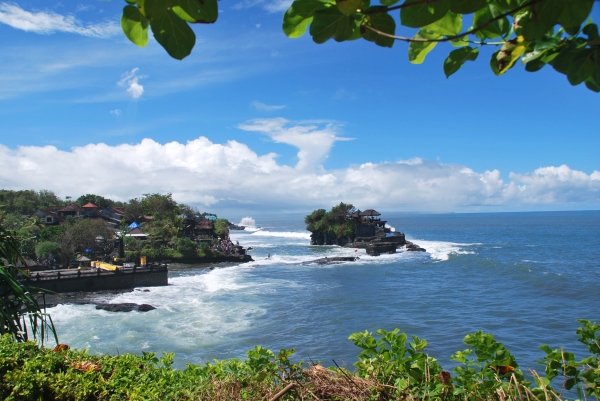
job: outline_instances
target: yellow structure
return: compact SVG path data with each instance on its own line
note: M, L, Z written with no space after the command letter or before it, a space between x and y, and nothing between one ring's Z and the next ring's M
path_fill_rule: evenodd
M120 266L110 264L108 263L100 262L96 262L96 267L112 271L116 271L119 267Z

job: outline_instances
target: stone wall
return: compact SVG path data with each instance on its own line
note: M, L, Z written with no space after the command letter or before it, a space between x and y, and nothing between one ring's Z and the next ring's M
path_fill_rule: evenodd
M26 286L51 291L56 293L73 292L87 292L109 290L129 289L137 287L162 286L168 285L168 269L165 267L156 268L133 272L132 269L128 271L115 273L113 272L102 272L99 274L88 274L90 273L76 274L72 273L37 279L32 273L32 279L25 281Z

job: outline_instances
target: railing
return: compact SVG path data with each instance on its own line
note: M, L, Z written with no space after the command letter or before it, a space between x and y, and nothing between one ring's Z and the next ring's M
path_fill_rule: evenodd
M120 268L114 271L99 269L73 269L53 271L42 271L28 274L27 280L32 281L58 280L65 279L69 279L88 278L104 276L112 276L120 274L141 274L162 272L168 270L167 265L161 264L150 264L143 267L124 268Z

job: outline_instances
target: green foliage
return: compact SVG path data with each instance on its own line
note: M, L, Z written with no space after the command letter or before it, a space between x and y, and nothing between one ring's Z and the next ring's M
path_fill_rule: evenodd
M0 202L4 207L5 212L10 214L25 215L30 215L41 209L51 206L59 206L64 204L52 191L45 190L41 190L37 192L32 190L22 190L18 191L4 190L0 190Z
M171 57L181 60L190 54L195 44L196 38L188 23L214 23L218 17L218 5L217 0L128 0L121 18L121 24L124 34L135 44L143 48L148 43L148 28L150 27L156 40L168 53Z
M13 233L0 227L0 335L7 334L7 338L18 341L27 341L29 334L42 342L47 338L48 331L54 335L54 339L58 342L53 324L49 315L43 313L36 299L17 277L24 273L16 267L17 262L25 263L19 252L17 239ZM28 325L24 320L27 319Z
M77 205L82 206L88 203L91 203L97 206L102 210L114 205L115 203L113 200L105 198L99 195L90 194L86 194L79 197L75 202Z
M89 355L84 351L68 350L52 351L32 342L16 342L9 334L0 337L0 398L14 400L54 399L59 400L259 400L274 399L274 394L290 383L296 383L294 389L283 396L285 400L321 399L326 400L429 400L452 401L476 400L505 401L561 401L565 390L575 390L578 399L598 399L600 390L600 325L580 319L581 326L577 331L578 338L588 349L590 356L578 361L575 355L562 349L553 350L544 345L540 347L547 355L541 363L545 368L545 377L532 370L533 382L526 381L513 355L490 334L479 331L465 336L464 341L469 348L455 353L452 358L457 365L452 372L445 371L438 361L426 353L427 341L396 330L377 330L375 335L367 331L352 334L348 337L360 350L354 373L339 367L326 370L319 366L305 370L302 360L293 364L294 349L282 349L277 354L259 345L248 351L246 359L213 360L202 365L189 365L183 370L172 369L175 354L165 353L159 358L153 353L144 352L140 355Z
M40 242L35 248L35 253L37 257L43 259L47 258L51 254L57 257L61 252L61 245L55 242L46 241L44 242Z
M178 207L177 202L172 199L172 195L173 194L169 193L165 195L156 193L152 194L144 194L140 201L140 205L142 209L143 214L148 215L164 215L176 212Z
M64 231L57 241L60 245L61 249L61 258L64 262L70 260L76 252L83 252L89 248L101 253L110 253L115 235L113 230L107 226L105 222L101 220L83 219L74 219L70 221L67 218L67 224L64 225ZM98 242L98 237L102 237L102 242Z
M335 206L328 212L324 209L318 209L305 217L305 222L307 225L307 230L313 232L328 232L336 235L339 237L353 237L354 235L355 222L351 219L348 218L348 215L356 210L353 205L341 202L339 205Z
M59 237L63 234L63 227L59 226L51 226L43 228L40 232L40 236L39 236L42 241L57 241Z
M478 45L473 50L452 51L444 63L444 71L447 77L459 70L467 60L474 61L480 47L486 45L496 46L501 49L493 54L490 66L495 75L501 75L521 60L527 71L534 72L549 63L557 71L566 75L571 85L578 85L584 82L591 91L600 92L600 43L597 26L587 21L595 0L403 0L380 0L380 4L373 4L368 0L295 0L283 16L283 31L289 38L301 37L308 29L313 41L320 44L332 39L339 42L362 38L383 47L392 47L395 40L409 41L409 61L422 64L426 55L439 42L449 42L453 45L466 46L469 42ZM173 58L182 59L189 55L195 44L195 34L187 23L214 23L218 16L217 0L126 0L121 22L124 33L135 45L146 46L149 26L157 40ZM396 35L396 20L406 28L420 29L412 38ZM461 33L462 20L472 20L472 27Z
M227 238L229 235L228 220L223 218L219 218L214 221L214 234L222 238Z
M468 60L473 61L477 58L479 46L489 45L501 47L492 57L491 68L496 75L501 75L521 60L527 71L537 71L546 64L552 65L556 71L565 74L572 86L584 82L588 88L596 92L600 91L600 44L597 33L597 26L589 21L584 23L592 11L593 0L440 0L435 1L405 0L402 4L393 6L400 1L381 0L381 4L368 7L348 8L348 2L338 2L336 7L327 2L317 3L313 0L296 0L284 15L283 22L284 32L291 37L300 37L310 23L310 33L317 44L332 38L338 41L357 39L352 34L356 29L348 21L354 21L364 39L389 48L395 39L410 42L408 55L411 62L418 64L423 62L427 54L440 42L450 42L454 45L464 46L473 42L477 47L452 51L444 63L444 71L447 77L458 71ZM388 23L377 25L372 23L375 16L392 14L396 9L400 9L399 21L403 26L420 30L412 38L395 36L395 24ZM339 15L338 20L325 24L317 17L322 14L333 15L337 11ZM461 33L462 21L467 17L472 18L473 26L468 30ZM300 19L297 10L310 9L310 13L304 13ZM320 29L313 29L316 24ZM326 35L323 26L327 27ZM555 32L556 25L560 28Z

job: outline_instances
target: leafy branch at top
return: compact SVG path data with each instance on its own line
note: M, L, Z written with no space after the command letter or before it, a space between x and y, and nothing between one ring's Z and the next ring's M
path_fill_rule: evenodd
M481 45L493 45L499 47L490 60L491 69L497 75L502 75L520 60L527 71L534 72L549 64L557 71L566 75L572 86L584 83L591 91L600 92L600 39L597 25L588 20L595 0L379 0L379 4L371 4L371 0L295 0L283 16L283 31L290 38L300 37L308 30L314 42L320 44L332 39L338 42L363 39L384 47L392 47L396 40L409 42L408 56L411 63L420 64L439 42L449 42L454 48L444 62L444 71L447 77L455 73L468 61L476 61ZM121 23L124 33L134 44L144 47L148 40L148 30L151 29L156 39L173 58L182 59L189 55L195 44L195 35L189 23L214 23L218 16L217 0L126 0ZM396 35L397 21L406 28L419 29L412 37ZM463 32L463 20L471 20L471 26ZM399 10L399 16L392 15ZM469 44L479 45L473 48Z

